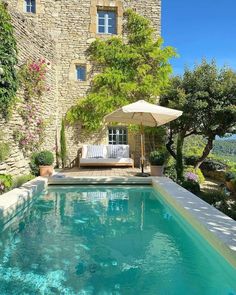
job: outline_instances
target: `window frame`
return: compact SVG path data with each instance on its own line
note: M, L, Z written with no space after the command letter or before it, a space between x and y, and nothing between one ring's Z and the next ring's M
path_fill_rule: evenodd
M82 82L86 82L87 80L87 68L86 64L76 64L75 67L75 73L76 81ZM78 76L78 70L79 68L84 69L84 79L79 79Z
M30 13L35 14L36 12L36 0L24 0L24 9L25 13Z
M97 10L97 34L102 35L117 35L117 11L113 9L108 9L104 8L104 9L98 7ZM98 31L100 27L104 27L104 31L102 32ZM102 25L98 22L101 20L104 20L104 25ZM114 29L113 26L109 24L109 20L110 21L113 23L114 23ZM99 13L104 13L104 17L100 16L99 17ZM112 32L109 32L109 30L111 27ZM111 16L112 14L114 17L113 19Z
M111 145L118 145L122 144L127 145L128 143L128 131L127 127L119 126L109 126L108 129L108 144ZM114 141L113 136L115 136L115 140ZM119 132L122 130L122 133ZM111 136L111 140L110 138ZM121 141L120 139L121 137Z

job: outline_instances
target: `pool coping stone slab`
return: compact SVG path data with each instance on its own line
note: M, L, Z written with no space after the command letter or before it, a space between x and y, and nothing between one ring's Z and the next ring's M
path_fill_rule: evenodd
M48 183L48 179L43 177L37 177L32 180L28 182L21 186L1 195L0 196L0 223L4 224L10 220L13 217L21 210L28 206L28 205L32 200L32 199L35 195L39 194L47 188Z
M236 221L224 214L195 195L182 187L167 177L153 177L152 182L153 182L153 186L163 196L165 201L171 205L182 216L211 244L220 254L224 256L227 261L236 268Z

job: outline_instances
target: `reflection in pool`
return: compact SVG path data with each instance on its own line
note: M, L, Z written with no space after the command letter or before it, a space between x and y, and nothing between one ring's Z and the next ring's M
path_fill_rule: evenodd
M47 194L41 196L33 203L32 207L13 220L6 230L0 234L0 294L138 294L215 294L224 294L231 295L236 294L236 271L203 240L186 222L164 203L163 198L150 187L100 187L50 187Z

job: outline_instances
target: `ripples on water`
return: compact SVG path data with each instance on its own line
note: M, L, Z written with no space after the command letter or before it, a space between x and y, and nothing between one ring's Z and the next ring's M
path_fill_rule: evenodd
M36 200L30 209L19 215L0 235L0 295L6 295L41 294L45 295L58 294L78 295L83 294L122 294L162 295L171 294L222 295L236 295L236 271L229 266L218 254L179 217L168 207L164 203L161 198L152 188L144 187L100 187L85 187L50 188L48 192Z

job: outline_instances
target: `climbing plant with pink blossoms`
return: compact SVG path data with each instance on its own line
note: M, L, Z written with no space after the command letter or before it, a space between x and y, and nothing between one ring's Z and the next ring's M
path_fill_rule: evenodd
M50 90L46 83L47 65L50 65L44 59L40 59L40 60L28 62L21 66L19 73L19 79L22 91L23 91L23 100L19 109L19 113L22 119L22 123L14 132L14 137L18 142L20 147L25 153L34 151L38 150L40 146L43 142L46 123L42 118L39 105L41 98L45 92Z

